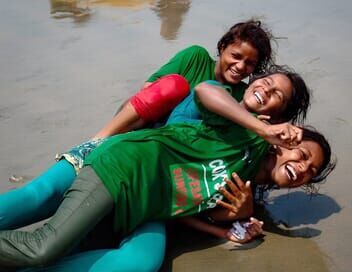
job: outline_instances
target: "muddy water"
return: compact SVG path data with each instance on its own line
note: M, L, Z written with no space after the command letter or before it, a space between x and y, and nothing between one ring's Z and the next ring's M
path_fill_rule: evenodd
M321 130L330 139L339 161L337 169L320 189L320 195L311 199L300 191L272 192L267 199L267 210L284 231L279 234L267 232L263 243L253 244L249 250L230 250L228 245L222 245L208 237L196 236L197 243L187 243L187 239L169 250L164 270L185 271L205 270L212 271L228 271L239 268L243 271L261 270L266 271L327 271L349 271L352 264L350 245L352 241L352 227L350 191L352 140L351 120L352 112L349 102L352 98L350 86L352 60L351 47L352 4L348 0L330 1L299 0L286 2L271 0L264 1L202 0L169 1L165 0L135 1L108 1L40 0L34 1L0 1L0 168L1 190L4 191L18 185L6 181L13 174L29 179L37 175L51 163L54 154L88 138L105 123L120 104L140 87L146 78L177 51L191 44L202 44L216 57L216 42L227 28L234 23L254 16L264 21L272 30L278 41L276 47L278 63L288 63L304 76L314 91L314 99L308 121Z

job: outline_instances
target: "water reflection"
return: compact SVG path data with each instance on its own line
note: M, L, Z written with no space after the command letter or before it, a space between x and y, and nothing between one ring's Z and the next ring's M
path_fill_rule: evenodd
M168 40L172 40L176 39L180 27L181 27L184 16L188 11L191 5L190 0L179 0L181 1L173 0L159 0L151 9L157 14L161 21L160 34L164 39Z
M51 12L53 18L57 19L70 18L77 22L87 21L92 15L94 6L107 5L112 7L133 9L142 8L148 6L154 11L161 20L160 33L161 37L167 40L173 40L177 39L177 36L185 15L188 11L191 5L191 0L136 0L50 0Z
M69 18L74 19L75 22L79 22L88 20L91 14L91 9L90 9L88 4L88 0L83 1L71 0L50 0L50 14L51 12L53 18L58 19Z
M155 1L156 0L91 0L90 2L94 4L101 5L108 5L113 7L137 9L135 8L142 8L146 6L152 5Z

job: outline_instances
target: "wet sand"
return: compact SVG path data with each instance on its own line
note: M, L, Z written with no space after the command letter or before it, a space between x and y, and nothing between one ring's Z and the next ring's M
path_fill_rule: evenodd
M275 219L295 229L296 238L273 234L267 232L263 242L248 250L228 250L216 240L201 235L193 236L197 243L188 243L190 239L182 239L169 250L163 271L224 271L238 269L245 271L261 270L266 271L350 271L352 260L350 245L352 241L352 227L350 186L352 147L350 137L352 133L351 122L352 110L349 104L352 98L349 81L352 62L351 47L352 4L348 0L332 1L293 1L283 4L279 1L235 1L227 0L213 1L209 0L177 1L133 1L135 6L126 6L124 1L96 1L25 1L0 2L0 141L0 190L4 191L20 185L7 182L11 175L23 176L27 180L37 175L53 163L53 155L89 138L108 120L122 102L139 89L145 79L179 50L191 44L202 44L216 57L216 43L225 30L234 23L254 16L264 21L278 38L277 50L277 63L287 63L304 76L314 92L314 98L308 121L328 136L339 160L337 169L320 189L321 196L311 199L299 190L276 192L269 195L267 208Z

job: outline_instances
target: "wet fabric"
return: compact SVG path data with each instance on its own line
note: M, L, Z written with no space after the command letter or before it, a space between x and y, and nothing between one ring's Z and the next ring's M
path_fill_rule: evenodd
M12 267L20 267L44 265L51 263L66 254L93 229L96 224L113 209L114 204L110 194L92 169L86 166L65 195L64 199L53 217L41 227L32 232L20 231L0 231L0 260L1 268Z
M216 206L216 200L223 197L217 190L219 185L223 183L223 178L235 171L245 180L250 179L256 174L260 163L266 153L268 146L263 139L241 127L234 125L215 129L203 124L176 124L157 129L136 131L112 137L92 152L86 160L86 165L90 165L97 173L112 195L115 202L115 228L124 235L130 232L141 223L151 220L164 220L169 218L193 214Z
M19 228L39 221L47 218L53 215L61 202L65 192L72 184L76 176L73 166L67 160L61 160L50 167L42 174L23 186L13 190L11 190L0 195L0 230ZM18 206L20 204L20 208L13 208Z
M139 271L152 272L158 271L162 264L164 257L166 238L166 232L164 224L152 222L144 224L136 230L129 236L125 240L121 242L120 246L115 249L101 249L88 251L65 257L61 260L51 265L39 268L28 268L19 271L21 272L69 272L74 271L99 272L112 271L135 272Z

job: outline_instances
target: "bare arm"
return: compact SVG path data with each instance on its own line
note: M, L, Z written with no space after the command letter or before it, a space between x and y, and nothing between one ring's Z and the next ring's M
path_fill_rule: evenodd
M139 116L133 107L130 102L127 102L117 114L92 138L95 139L99 139L103 138L120 133L131 131L131 130L143 127L145 123Z
M216 113L233 122L253 131L260 135L263 135L267 125L259 120L249 113L246 109L241 106L239 102L235 99L224 89L218 86L215 86L204 82L199 84L195 87L195 91L197 96L202 104L209 110Z
M189 216L180 219L181 222L195 229L215 236L219 238L224 239L235 242L242 243L246 243L252 240L256 237L262 234L262 228L263 222L259 221L254 218L250 218L249 222L251 226L248 228L244 239L240 240L230 233L230 228L221 227L210 224L203 221L199 219L194 217Z
M210 85L204 82L197 85L195 89L196 94L202 104L209 110L221 116L254 132L271 144L280 145L286 147L290 147L292 143L296 144L301 141L302 136L302 132L299 128L287 123L275 125L270 125L263 122L252 115L244 108L240 104L237 100L232 97L227 91L219 86Z
M226 234L228 231L228 229L216 226L208 223L204 221L192 216L190 216L179 219L179 221L190 227L203 232L210 234L222 239L227 239Z
M139 116L131 104L127 100L117 112L115 116L92 138L95 139L99 139L114 135L120 133L126 132L143 127L147 124ZM142 88L145 88L152 84L151 82L145 82Z

